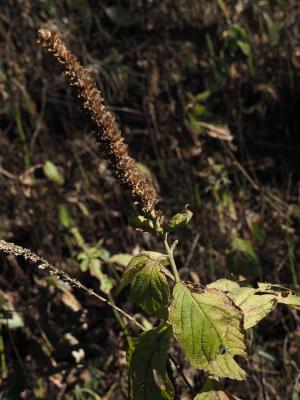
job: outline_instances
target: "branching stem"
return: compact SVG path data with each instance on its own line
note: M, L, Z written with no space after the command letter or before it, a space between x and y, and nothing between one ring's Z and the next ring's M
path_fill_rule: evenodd
M164 242L164 246L169 259L172 270L175 280L175 282L180 282L180 279L175 261L173 253L174 253L174 250L178 243L178 240L174 241L174 243L170 247L168 243L168 233L165 233Z

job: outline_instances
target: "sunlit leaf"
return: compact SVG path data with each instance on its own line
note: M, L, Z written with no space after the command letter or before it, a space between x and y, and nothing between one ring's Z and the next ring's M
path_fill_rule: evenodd
M128 353L129 377L129 396L130 400L170 400L174 399L174 390L166 372L168 344L171 332L170 327L164 325L150 330L141 334L132 340L132 343Z
M268 315L275 307L277 303L277 296L272 294L264 293L259 293L257 289L246 287L239 287L241 288L236 288L227 293L227 294L238 307L240 307L244 314L244 328L248 329L256 325L260 321Z
M207 285L208 288L212 288L220 290L226 292L233 290L240 287L238 283L227 279L220 279Z
M211 288L216 288L225 292L225 293L234 303L237 306L241 309L244 315L244 328L248 329L254 326L269 314L276 306L279 303L285 304L293 308L300 310L300 296L289 289L281 286L267 283L258 283L258 288L246 287L241 287L235 282L227 280L219 280L207 286Z
M181 283L177 283L174 288L173 297L174 295L170 318L174 333L183 348L188 359L191 364L199 368L218 376L241 380L246 378L246 374L237 363L233 357L238 356L247 357L246 336L243 327L243 314L223 292L213 289L208 289L202 294L194 293Z

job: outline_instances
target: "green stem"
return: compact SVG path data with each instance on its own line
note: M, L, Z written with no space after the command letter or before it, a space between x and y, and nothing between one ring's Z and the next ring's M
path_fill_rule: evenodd
M166 232L164 239L164 246L169 259L174 277L175 278L175 282L180 282L180 279L177 268L174 258L173 253L178 241L175 241L171 247L169 245L167 239L167 234Z

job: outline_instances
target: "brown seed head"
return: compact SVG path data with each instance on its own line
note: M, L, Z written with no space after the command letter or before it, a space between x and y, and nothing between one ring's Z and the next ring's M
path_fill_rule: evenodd
M87 69L82 67L75 56L69 51L66 48L58 34L45 30L39 30L39 43L48 50L62 67L65 75L69 83L77 88L78 94L82 101L84 107L88 112L96 128L96 138L103 148L107 158L111 161L111 167L116 177L121 184L130 191L133 201L139 205L143 212L147 213L151 213L158 201L157 195L153 186L142 176L137 167L135 160L129 156L127 148L115 118L105 105L104 100L94 80Z

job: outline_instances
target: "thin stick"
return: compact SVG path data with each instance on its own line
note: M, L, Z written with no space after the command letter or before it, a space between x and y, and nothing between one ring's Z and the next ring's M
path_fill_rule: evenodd
M42 270L47 270L51 275L63 280L66 283L70 285L78 288L82 290L91 296L95 297L100 301L110 306L124 316L128 320L144 331L145 329L136 319L104 297L103 297L90 288L88 288L76 279L71 277L65 272L58 269L43 258L39 256L30 250L6 241L0 239L0 249L3 253L18 256L20 256L29 261Z

